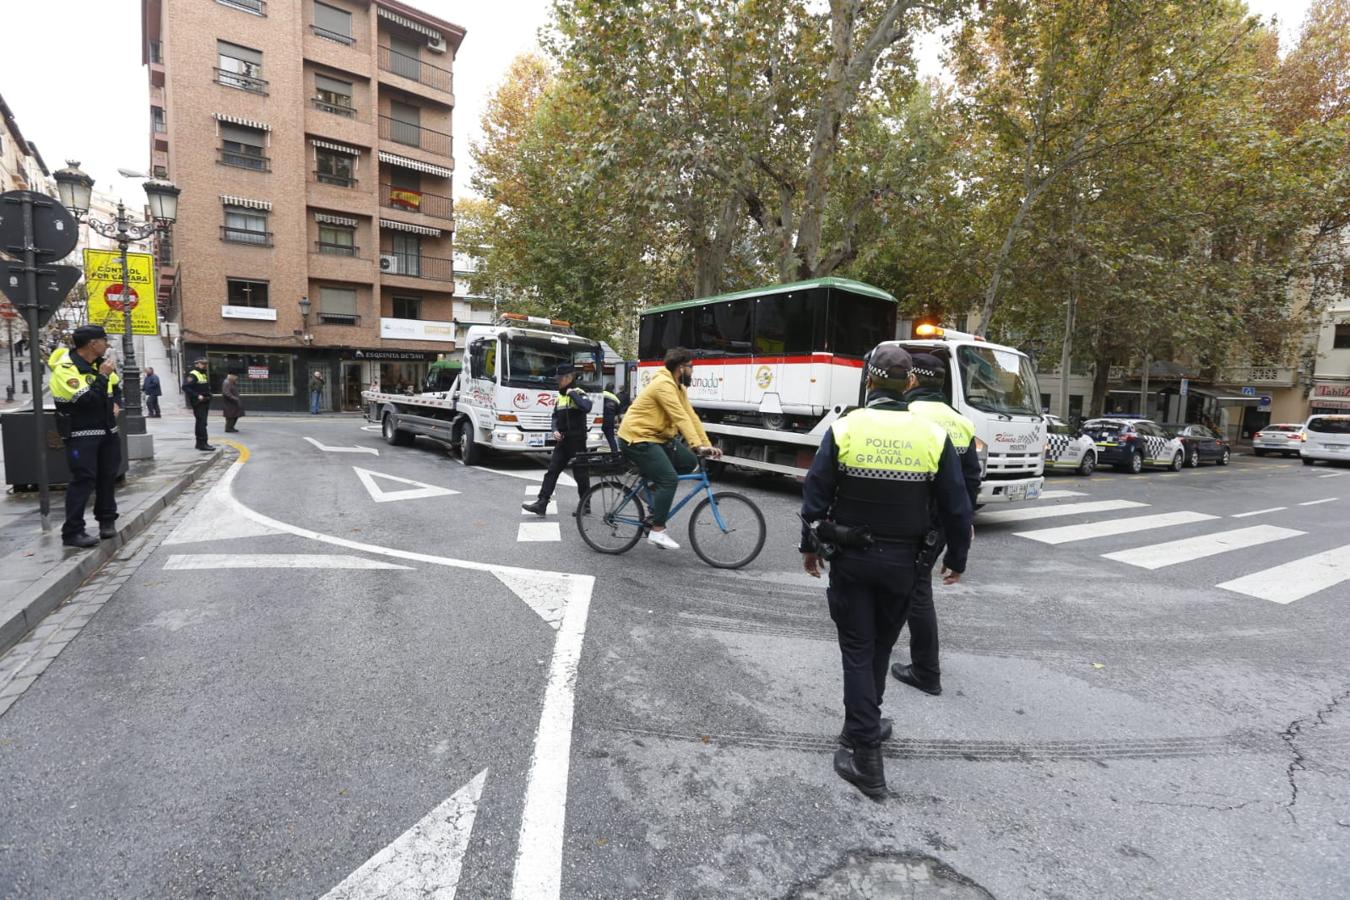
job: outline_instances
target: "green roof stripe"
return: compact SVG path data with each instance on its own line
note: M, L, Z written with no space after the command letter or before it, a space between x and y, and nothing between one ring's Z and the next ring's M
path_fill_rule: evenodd
M783 293L798 290L822 287L844 290L849 292L897 303L896 298L883 290L868 284L853 280L834 277L825 277L816 279L753 289L655 306L641 311L640 316L747 298L753 298Z

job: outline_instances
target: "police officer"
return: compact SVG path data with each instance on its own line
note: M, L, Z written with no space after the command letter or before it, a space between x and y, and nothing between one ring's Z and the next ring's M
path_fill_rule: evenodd
M62 531L63 545L84 548L96 546L100 539L110 539L116 536L115 521L118 515L114 486L120 464L120 441L116 419L122 405L122 387L113 362L103 358L109 344L106 331L99 325L84 325L75 329L72 335L72 350L57 348L48 360L50 370L49 385L60 421L58 427L65 438L66 458L71 477L66 492L66 516ZM94 515L99 525L99 539L85 531L85 508L91 493L95 494Z
M619 453L615 432L618 414L621 408L621 399L611 391L607 384L602 393L603 412L602 425L602 432L612 453Z
M522 506L523 510L543 517L560 475L576 454L585 451L592 403L588 395L576 385L576 368L570 364L562 364L557 370L559 388L552 416L553 438L555 442L548 470L543 480L537 500ZM589 480L585 468L576 468L573 473L580 496L584 496L589 488Z
M956 584L964 570L970 541L971 506L962 481L958 456L945 430L908 410L901 394L908 388L912 360L906 351L891 343L877 346L868 360L866 405L835 422L824 437L803 485L803 565L808 574L819 577L830 549L817 541L824 536L834 539L827 595L831 617L836 625L843 663L845 722L834 761L835 772L869 796L878 799L887 792L880 742L890 737L891 723L879 717L889 656L904 621L912 594L925 586L931 590L931 559L926 558L934 541L930 510L934 505L949 538L942 575L944 584Z
M209 381L208 362L205 358L197 358L192 369L188 371L182 386L195 420L195 432L196 450L209 451L217 449L208 443L207 425L212 394Z
M944 391L946 363L934 354L913 354L909 388L904 397L910 411L939 425L946 431L960 459L963 480L972 510L978 501L981 477L974 424L946 403ZM931 587L929 583L926 589L916 590L910 604L907 622L910 630L910 665L892 664L891 673L901 682L935 696L942 693L939 660L939 644L936 614Z

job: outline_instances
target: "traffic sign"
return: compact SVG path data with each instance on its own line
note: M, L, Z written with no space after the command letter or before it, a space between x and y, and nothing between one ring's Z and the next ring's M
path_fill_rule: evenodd
M37 305L38 327L43 326L50 320L81 276L81 269L73 266L42 266L37 273ZM18 309L26 309L29 304L22 264L0 260L0 289Z
M134 310L139 302L139 296L134 287L127 286L127 294L129 298L129 304L124 304L122 297L122 285L116 284L107 287L105 291L105 300L108 306L114 311L121 312L128 306Z
M21 316L16 309L6 300L0 300L0 318L7 319L17 319Z
M1257 396L1257 391L1255 387L1251 386L1245 386L1241 388L1241 395L1251 397Z
M0 195L0 249L18 258L22 256L25 248L22 203L26 196L33 202L33 241L36 259L40 263L53 262L62 259L75 249L79 235L77 221L59 202L44 194L28 191L11 191Z

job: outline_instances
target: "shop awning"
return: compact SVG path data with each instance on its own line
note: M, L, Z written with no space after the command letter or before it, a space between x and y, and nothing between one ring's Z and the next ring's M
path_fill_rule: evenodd
M441 33L435 29L392 11L380 5L377 9L379 16L408 29L440 41L442 37Z
M403 231L416 234L435 237L439 237L443 234L439 229L391 220L380 218L380 224L381 228L385 228Z
M271 131L270 125L258 121L222 113L215 113L214 118L219 122L223 122L233 124L264 131Z
M452 178L453 171L447 168L397 155L389 152L380 151L377 156L381 162L406 168L445 178Z
M271 201L258 200L230 195L220 195L220 199L223 205L238 207L270 211L272 207Z
M310 142L313 146L353 156L359 156L361 152L360 149L319 139L311 138Z

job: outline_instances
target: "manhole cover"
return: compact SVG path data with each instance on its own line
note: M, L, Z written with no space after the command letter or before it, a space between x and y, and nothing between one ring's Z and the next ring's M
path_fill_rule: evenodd
M841 865L813 884L801 888L792 896L798 900L834 900L841 897L850 900L968 900L995 900L991 894L938 860L926 856L894 855L888 856L859 855L847 857Z

